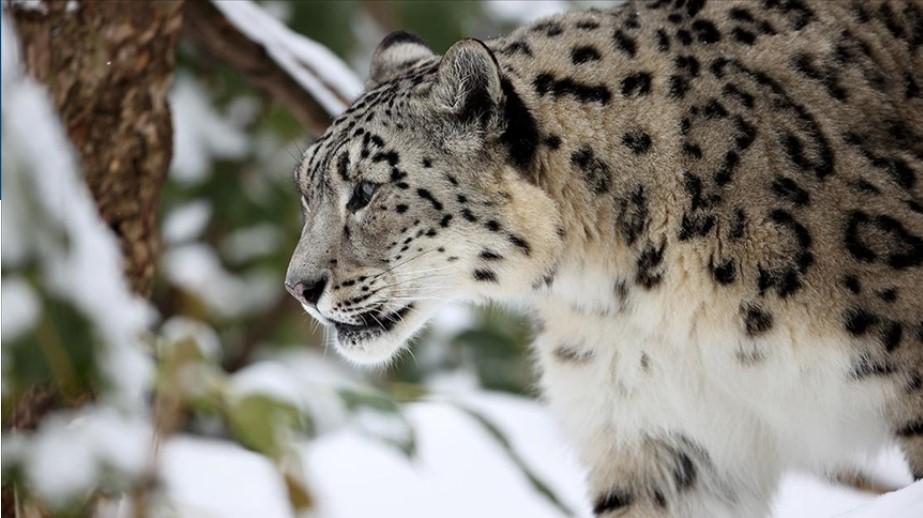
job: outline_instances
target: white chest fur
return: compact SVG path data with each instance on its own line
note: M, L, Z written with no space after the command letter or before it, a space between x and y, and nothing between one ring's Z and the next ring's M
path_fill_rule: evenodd
M845 347L832 337L827 339L809 336L807 323L778 322L775 330L757 343L739 332L729 317L713 310L702 295L629 289L608 277L577 268L561 269L552 286L534 301L544 327L535 344L542 372L542 384L549 404L578 447L587 465L602 461L613 448L628 448L658 434L680 433L705 447L718 470L759 492L771 491L780 471L788 466L815 469L850 464L850 459L873 451L886 442L888 434L877 412L887 389L874 380L859 382L849 377L850 363Z

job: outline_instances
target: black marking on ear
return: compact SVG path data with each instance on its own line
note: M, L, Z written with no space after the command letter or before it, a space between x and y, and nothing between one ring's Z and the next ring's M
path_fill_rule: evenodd
M623 491L613 489L596 499L594 503L593 512L597 516L624 508L632 505L634 499L631 494ZM923 423L921 423L921 429L923 429Z
M613 38L616 48L632 58L636 57L637 51L637 43L635 39L627 35L622 30L618 29L613 33Z
M645 132L639 129L635 129L625 133L622 138L622 143L631 150L634 154L638 155L647 153L650 150L652 143L651 137Z
M519 236L511 233L508 237L509 241L521 251L525 256L530 256L531 252L531 246L526 240Z
M773 326L773 315L764 310L760 305L753 303L745 303L740 306L739 310L743 319L746 332L748 336L753 337L761 335L770 330Z
M571 59L573 64L578 65L587 63L593 61L598 61L602 58L599 52L594 46L589 45L575 46L571 50Z
M511 83L507 78L502 78L501 85L504 95L504 115L506 123L506 127L501 138L506 145L513 163L523 172L528 171L533 161L539 141L539 132L534 118ZM529 175L529 179L534 183L537 179Z
M473 276L476 281L483 282L488 282L497 283L498 281L496 274L494 271L486 269L477 269L473 271Z
M400 43L412 43L424 46L427 44L418 36L402 30L398 30L390 33L381 41L378 47L379 50L384 50Z
M608 104L611 98L611 91L603 84L594 85L577 82L568 77L556 79L554 75L550 73L541 73L533 81L533 86L536 92L540 96L544 96L550 94L555 97L559 97L567 95L573 96L580 102L584 103L597 102L603 105Z

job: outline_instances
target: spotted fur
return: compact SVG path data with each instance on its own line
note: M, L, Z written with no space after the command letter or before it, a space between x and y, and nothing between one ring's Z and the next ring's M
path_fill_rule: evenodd
M339 351L358 363L389 360L445 299L511 301L532 306L544 324L535 342L547 401L577 445L588 468L591 506L599 516L763 516L784 468L825 469L894 440L901 444L916 478L923 477L923 164L923 3L919 0L639 0L613 10L563 14L491 41L462 40L440 58L405 32L385 39L374 55L369 90L308 150L295 173L307 220L286 281L313 316L335 327ZM308 299L320 278L331 280L316 303Z

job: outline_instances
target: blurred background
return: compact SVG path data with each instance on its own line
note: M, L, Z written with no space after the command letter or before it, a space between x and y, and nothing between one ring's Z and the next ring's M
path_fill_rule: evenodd
M139 2L3 0L3 105L2 322L3 516L570 516L588 516L581 470L539 402L529 351L530 323L521 316L499 307L448 306L402 356L386 368L362 369L345 365L327 345L324 333L283 290L282 280L302 222L290 175L301 152L362 89L371 52L383 36L396 28L416 32L439 54L465 35L489 39L542 16L615 3L566 1L321 1ZM791 491L818 496L783 499L778 516L828 516L869 500L869 495L803 479Z

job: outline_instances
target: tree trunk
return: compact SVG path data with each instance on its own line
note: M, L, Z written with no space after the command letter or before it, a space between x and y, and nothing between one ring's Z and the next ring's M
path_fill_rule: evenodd
M44 2L45 11L10 8L20 41L24 64L30 74L46 85L79 157L86 180L103 218L118 236L123 254L125 274L131 289L142 295L149 294L159 244L156 221L159 197L172 155L172 129L167 97L175 66L176 45L182 23L182 0L135 1L81 0L75 9L67 7L68 1Z
M25 69L46 87L78 156L84 175L102 218L118 236L123 255L125 277L132 290L145 297L150 292L159 242L156 222L159 197L172 155L172 127L167 95L175 67L176 46L181 27L182 0L133 1L83 0L74 4L62 1L45 1L39 9L26 9L11 3L5 6L16 28ZM92 397L91 393L64 397L55 385L37 385L14 405L10 426L15 429L34 429L43 416L57 408L79 405ZM2 517L6 518L17 514L15 489L4 483ZM46 515L46 511L34 507L18 509L28 515Z

